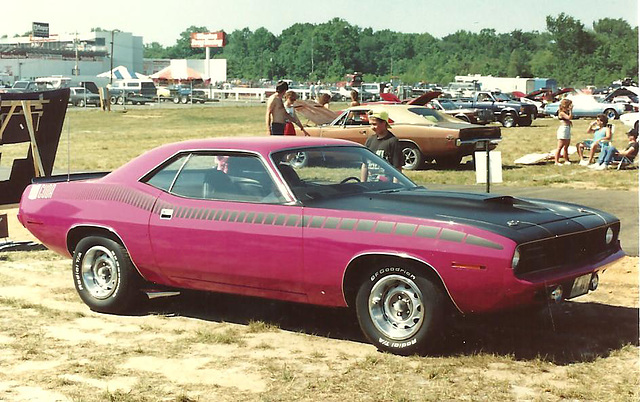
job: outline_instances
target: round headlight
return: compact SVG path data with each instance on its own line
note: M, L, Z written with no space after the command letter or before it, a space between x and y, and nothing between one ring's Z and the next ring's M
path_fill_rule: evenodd
M605 241L607 245L611 243L614 237L614 232L612 228L610 227L609 227L606 232L605 237Z
M511 265L514 270L517 266L519 262L520 258L520 254L519 249L516 249L513 256Z

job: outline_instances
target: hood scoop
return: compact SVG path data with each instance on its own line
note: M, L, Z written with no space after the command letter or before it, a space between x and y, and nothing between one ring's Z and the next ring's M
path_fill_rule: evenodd
M496 196L498 197L494 197L486 198L484 201L487 203L495 204L508 205L513 205L518 201L524 202L523 201L515 199L514 197L510 196Z
M526 201L522 199L509 196L496 196L484 199L484 202L489 204L500 205L514 206L525 209L530 210L534 210L538 211L543 210L547 210L549 209L537 203Z

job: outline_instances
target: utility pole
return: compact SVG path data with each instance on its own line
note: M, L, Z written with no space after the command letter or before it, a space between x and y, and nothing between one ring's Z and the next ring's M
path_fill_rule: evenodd
M312 35L311 40L311 72L313 75L314 71L314 38Z
M74 43L75 53L75 65L73 73L73 75L77 77L79 74L79 69L78 62L79 64L78 47L78 34L76 30L75 35Z
M110 64L110 84L113 84L113 63L114 53L113 55L114 49L114 30L112 30L111 33L111 45Z

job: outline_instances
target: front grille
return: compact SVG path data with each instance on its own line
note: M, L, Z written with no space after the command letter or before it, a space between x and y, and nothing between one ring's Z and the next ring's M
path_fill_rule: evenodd
M616 251L620 225L617 223L611 226L614 232L614 238L608 246L605 242L605 234L609 225L586 231L556 237L519 245L520 255L520 260L514 272L517 277L529 273L552 269L560 269L582 263L592 262L604 256L608 253Z

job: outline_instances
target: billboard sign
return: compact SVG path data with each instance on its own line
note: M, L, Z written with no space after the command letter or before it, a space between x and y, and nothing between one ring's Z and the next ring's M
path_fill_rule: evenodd
M45 38L49 38L49 24L47 23L37 22L33 22L32 25L32 35L35 37Z
M211 32L199 33L197 32L191 33L191 47L194 48L219 47L224 47L226 43L225 33L222 31L220 32Z

